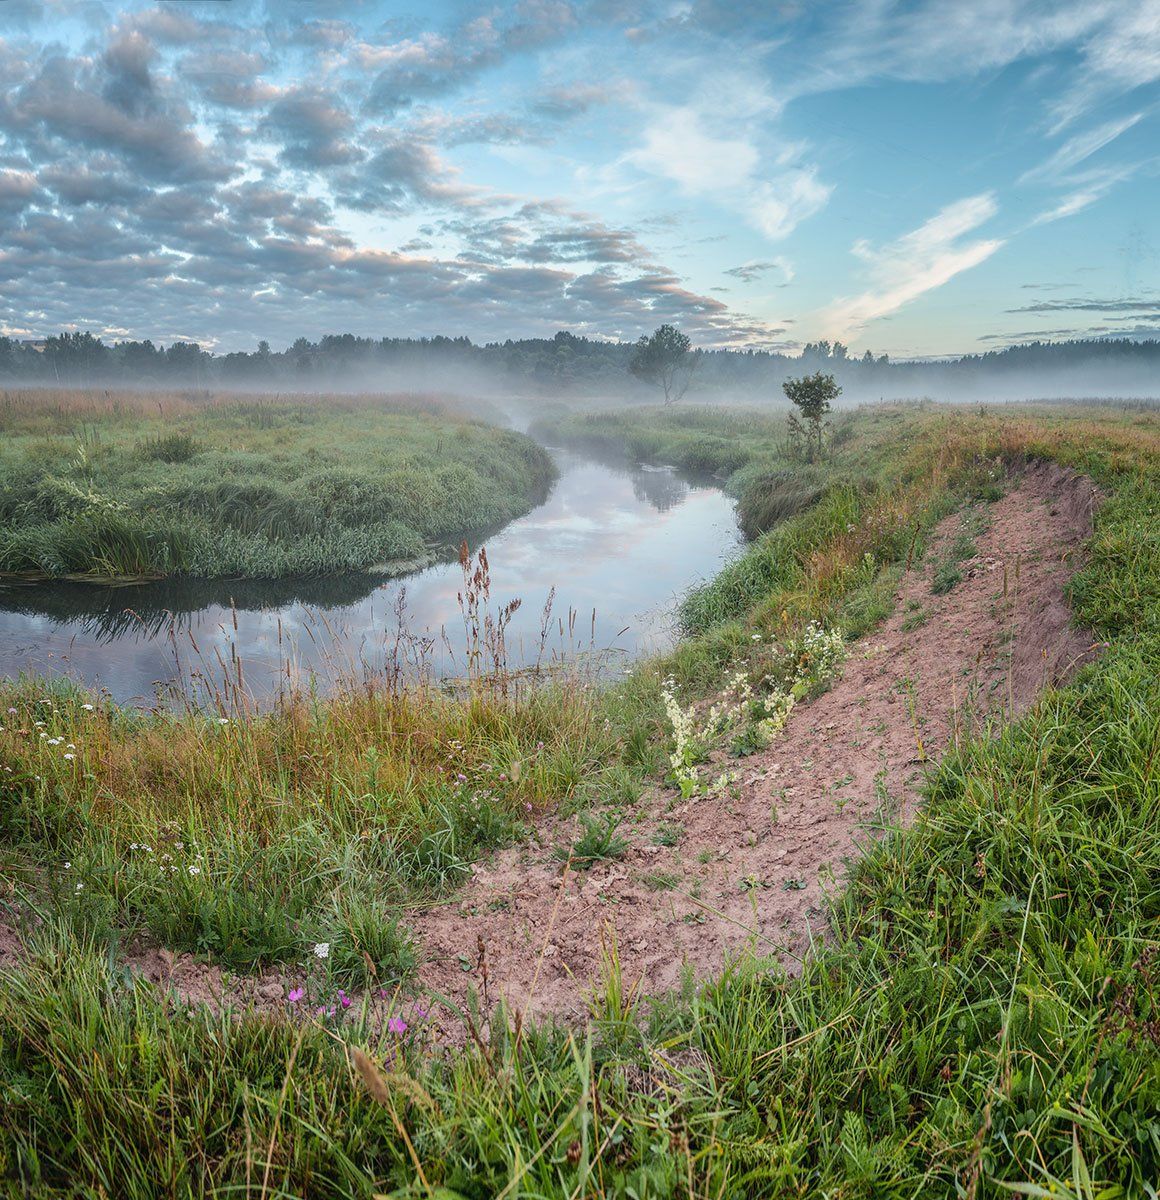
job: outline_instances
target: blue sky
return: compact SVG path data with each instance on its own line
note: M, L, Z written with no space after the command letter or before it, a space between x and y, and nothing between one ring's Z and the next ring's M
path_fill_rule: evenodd
M984 350L1035 337L1160 336L1160 0L787 3L524 0L499 6L290 0L167 0L160 4L0 0L0 332L30 337L70 327L118 337L187 338L224 350L347 331L368 335L466 334L477 341L572 331L628 339L666 320L682 325L697 344L792 349L823 336L900 357Z

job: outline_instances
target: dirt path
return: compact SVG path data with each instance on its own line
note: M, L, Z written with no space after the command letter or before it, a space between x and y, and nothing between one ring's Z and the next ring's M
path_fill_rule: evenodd
M1089 480L1041 463L1024 471L1001 501L943 521L925 558L900 582L894 614L869 637L853 645L842 675L827 694L794 711L786 730L768 750L735 763L742 773L734 796L680 803L667 791L644 797L620 830L633 843L622 859L565 875L552 849L576 840L576 822L547 820L534 840L496 855L449 903L412 916L426 959L421 982L442 994L462 1001L470 985L483 990L478 947L485 946L488 993L528 1012L576 1016L599 971L602 932L614 927L625 979L650 994L676 986L687 963L699 976L716 972L729 952L750 944L792 965L823 930L823 891L840 883L846 864L880 819L907 819L915 807L925 760L936 760L951 741L985 719L1025 710L1045 685L1061 683L1094 649L1089 638L1071 627L1063 588L1076 567L1075 548L1090 532L1096 493ZM958 563L963 579L942 595L932 593L933 572L965 534L972 534L977 553ZM963 528L982 517L983 531Z

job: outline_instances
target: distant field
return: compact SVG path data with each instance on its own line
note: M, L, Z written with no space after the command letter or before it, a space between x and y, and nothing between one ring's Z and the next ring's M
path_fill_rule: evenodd
M483 424L436 400L404 396L253 396L45 391L0 391L0 573L48 576L237 577L266 578L357 570L426 557L428 542L456 539L506 522L530 508L553 476L551 460L539 446L520 434Z

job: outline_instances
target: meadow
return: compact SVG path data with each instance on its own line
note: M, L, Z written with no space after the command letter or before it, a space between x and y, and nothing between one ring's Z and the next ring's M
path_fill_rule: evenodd
M685 638L671 654L612 684L583 673L539 679L480 672L458 687L400 679L291 698L274 711L135 712L39 679L4 684L0 709L0 879L19 961L0 976L0 1174L14 1195L463 1197L982 1196L1155 1197L1160 1151L1160 424L1151 412L1058 408L1001 411L886 406L841 416L828 462L799 472L785 456L779 417L692 410L565 418L553 434L721 474L753 519L753 545L682 607ZM924 813L871 844L829 911L832 933L792 976L752 951L725 965L718 979L655 998L638 995L611 946L583 1028L529 1020L480 1002L464 1015L466 1043L449 1053L436 1044L426 1013L440 1001L409 991L421 950L407 929L407 910L450 894L482 853L524 836L540 814L569 806L592 816L589 852L613 853L599 823L644 787L673 787L674 730L666 698L711 699L738 668L761 676L813 621L856 639L889 612L897 579L939 518L966 502L986 503L1027 459L1050 459L1090 475L1106 495L1070 597L1077 619L1107 646L1098 660L1000 733L965 740L928 774ZM308 979L307 993L254 1013L187 1004L124 969L125 951L139 943L198 953L238 974L287 963Z
M0 392L0 574L40 577L119 578L271 578L372 570L393 571L429 560L433 543L458 545L460 538L505 524L541 500L554 474L549 456L530 439L474 419L450 403L422 397L112 393L33 391Z

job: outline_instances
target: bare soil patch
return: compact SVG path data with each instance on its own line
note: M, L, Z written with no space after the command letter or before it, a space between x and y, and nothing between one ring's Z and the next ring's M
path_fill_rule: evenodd
M1047 463L1026 467L1002 500L943 520L927 553L899 583L894 613L876 632L854 645L841 677L826 694L797 709L769 749L739 761L741 777L733 796L682 803L665 789L643 797L619 830L632 844L621 859L565 872L553 849L572 844L580 831L576 820L546 819L531 840L496 855L447 903L413 914L412 923L424 950L423 985L461 1003L471 987L484 991L481 946L486 952L487 995L530 1013L577 1017L599 976L602 941L614 931L625 980L652 994L678 986L686 969L700 976L717 972L728 955L748 946L781 959L790 969L825 930L824 893L840 886L848 863L885 822L911 819L925 771L956 737L1020 714L1045 687L1061 683L1098 648L1071 623L1064 587L1077 567L1077 547L1089 534L1098 495L1091 481ZM975 551L956 561L961 579L940 595L931 589L939 566L961 554L969 536Z

